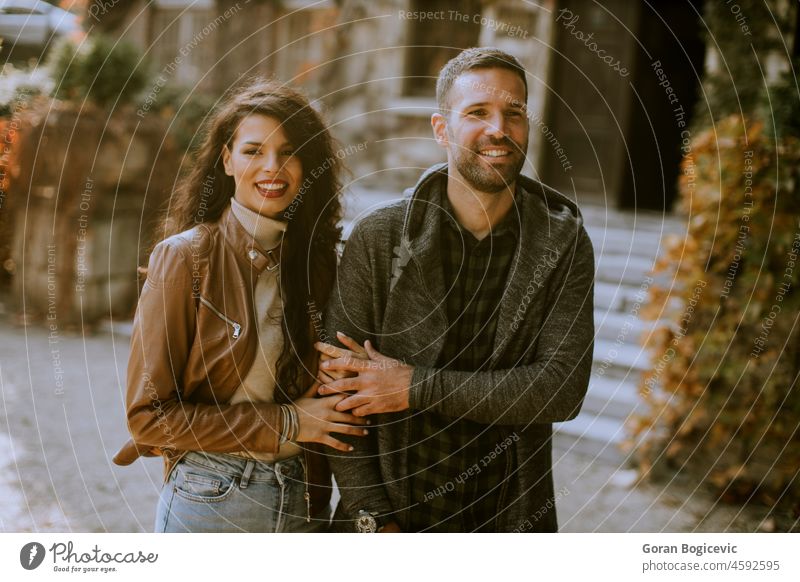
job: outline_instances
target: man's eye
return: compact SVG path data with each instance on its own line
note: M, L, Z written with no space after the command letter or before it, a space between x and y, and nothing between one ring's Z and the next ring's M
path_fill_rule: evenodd
M486 111L482 109L477 109L479 110L474 110L469 112L468 115L475 116L484 116L486 113Z
M261 151L257 150L247 150L243 152L246 155L259 155Z
M296 154L294 150L285 150L281 152L282 157L283 156L290 157Z

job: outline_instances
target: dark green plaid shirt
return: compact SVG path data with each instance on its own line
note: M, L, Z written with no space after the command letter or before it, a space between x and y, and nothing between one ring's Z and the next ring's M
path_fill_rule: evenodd
M515 467L514 446L508 428L481 424L462 418L447 417L433 412L421 411L411 418L412 441L407 451L411 508L409 512L409 530L446 532L493 531L496 516L503 503L506 478ZM447 291L445 308L449 324L446 340L437 368L464 371L480 371L486 367L493 350L500 305L519 236L519 216L513 207L490 235L479 241L456 221L453 209L445 193L443 180L432 200L438 195L442 207L441 250L443 274Z

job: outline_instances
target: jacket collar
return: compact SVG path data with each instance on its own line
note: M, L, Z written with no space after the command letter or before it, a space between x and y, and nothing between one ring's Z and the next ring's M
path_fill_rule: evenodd
M230 203L220 218L220 229L225 242L234 249L237 260L242 268L251 270L256 277L267 268L272 269L279 267L282 244L271 251L265 250L246 230L232 212Z
M526 209L536 207L534 211L528 214L522 227L523 232L528 227L550 227L553 220L557 224L570 224L572 228L576 229L583 224L583 218L575 202L553 189L524 175L520 175L517 181L518 202L522 215ZM411 199L405 213L403 228L403 239L408 245L419 238L421 242L414 243L416 248L423 247L438 240L430 237L432 227L439 216L437 205L430 200L431 186L435 180L447 180L447 163L443 162L430 167L422 175L415 186L403 193Z
M502 299L492 359L495 364L503 353L503 346L514 334L519 323L514 318L519 306L535 300L545 291L552 272L561 260L570 260L578 232L582 228L583 220L576 204L558 192L539 182L519 175L516 202L511 212L518 212L520 224L517 246ZM412 260L416 265L425 290L446 323L446 317L441 308L444 304L446 289L439 251L441 221L440 216L441 210L436 200L431 199L433 181L447 179L447 163L431 166L422 176L415 187L405 194L411 197L406 211L400 245L395 251L392 287L403 274L405 264ZM444 186L441 195L446 195Z

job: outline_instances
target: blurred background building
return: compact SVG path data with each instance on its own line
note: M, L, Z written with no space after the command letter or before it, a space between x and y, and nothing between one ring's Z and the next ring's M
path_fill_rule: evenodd
M187 53L169 80L197 91L218 93L251 74L271 75L302 88L325 104L342 144L368 142L367 154L351 161L356 175L368 186L401 187L413 182L420 170L443 158L431 135L429 119L435 108L435 80L442 65L466 46L496 46L518 57L528 72L531 133L528 172L577 199L614 207L670 211L673 205L681 141L672 110L651 64L658 60L689 121L697 96L697 85L703 69L704 43L699 24L702 0L684 3L662 0L647 3L627 0L545 0L536 3L513 0L375 0L249 2L226 0L137 0L114 6L98 25L119 38L136 43L159 71L169 67L182 52ZM419 13L440 14L440 18L420 19Z
M346 187L345 234L361 211L399 196L429 166L445 158L431 136L430 116L435 110L435 80L442 65L467 46L496 46L517 56L528 71L530 138L525 172L579 201L596 254L594 369L581 415L555 427L554 452L556 479L567 486L558 511L567 531L748 531L797 528L800 521L800 387L800 279L795 271L790 293L777 287L790 259L800 251L798 188L800 13L794 0L56 0L0 0L0 145L0 340L17 337L20 324L39 323L47 330L20 348L20 370L0 369L5 404L13 410L0 420L0 468L11 442L32 467L10 487L8 499L39 486L32 498L69 497L69 505L29 511L29 518L0 513L0 523L34 523L27 529L147 529L158 485L158 463L144 464L155 480L148 490L138 486L142 476L110 466L105 452L122 443L125 347L141 279L136 268L147 263L154 216L166 205L206 115L227 89L254 75L272 76L303 89L328 118L353 173ZM95 427L75 420L41 428L35 417L60 419L64 376L71 378L73 413L102 409ZM664 489L632 488L639 476L648 474L655 458L668 467L668 483L693 478L664 505ZM51 464L67 475L82 469L116 485L97 491L49 482ZM118 356L84 337L102 329L122 336ZM766 321L774 322L764 356L753 357L750 348ZM768 509L748 516L743 506L756 498ZM747 178L743 160L754 147L759 152ZM778 295L783 309L776 323L767 315ZM80 436L70 456L63 449L77 425ZM23 453L25 439L43 440L38 451ZM728 512L716 502L723 498L744 505ZM638 460L633 452L643 441L654 443ZM702 280L704 292L699 304L691 294ZM684 310L691 300L694 317L687 325ZM32 398L53 388L58 398ZM707 498L698 481L716 487ZM84 335L68 340L68 329Z

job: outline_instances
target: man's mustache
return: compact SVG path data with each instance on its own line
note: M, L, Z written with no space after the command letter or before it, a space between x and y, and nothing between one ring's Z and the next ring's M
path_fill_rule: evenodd
M504 146L510 149L515 153L520 153L523 147L507 137L501 138L489 138L478 143L476 147L476 151L487 148L489 146Z

